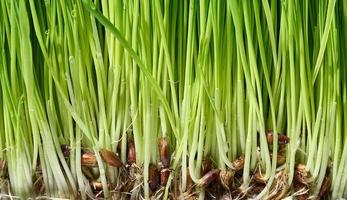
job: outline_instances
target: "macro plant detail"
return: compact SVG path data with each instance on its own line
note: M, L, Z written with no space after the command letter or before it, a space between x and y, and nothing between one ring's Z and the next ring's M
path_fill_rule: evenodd
M0 0L0 198L13 199L229 199L347 199L347 3L343 0L217 0L23 0Z

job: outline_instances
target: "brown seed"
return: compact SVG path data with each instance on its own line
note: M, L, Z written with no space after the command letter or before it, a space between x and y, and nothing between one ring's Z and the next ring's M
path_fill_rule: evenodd
M128 149L127 160L129 165L135 164L136 162L136 155L135 146L133 140L129 140L128 143Z
M235 169L235 171L239 171L239 170L243 169L244 165L244 157L242 154L241 156L237 158L237 159L233 161L233 166Z
M278 134L278 143L279 145L283 145L288 144L290 140L289 137L285 136L287 135L282 134ZM273 142L273 133L274 132L270 131L266 133L266 136L268 144L270 144L270 146Z
M170 170L167 168L163 169L160 171L160 182L162 186L166 186L166 184L167 184L170 173Z
M62 144L64 145L61 145L62 152L65 158L70 156L70 153L71 149L69 145Z
M283 134L279 134L278 137L278 141L279 145L285 145L289 143L290 141L289 137Z
M319 196L322 197L326 196L329 192L331 183L328 176L325 176L321 187L320 189Z
M96 167L97 165L97 161L94 153L88 152L84 153L83 152L81 159L81 164L82 166L91 167Z
M170 166L170 158L171 160L169 149L169 145L166 137L162 137L164 138L160 138L158 142L159 151L160 155L160 159L163 166L163 168L169 168Z
M266 135L266 137L268 144L272 144L273 142L273 133L271 132L267 132Z
M160 177L158 169L156 165L152 164L150 164L149 167L149 185L152 191L154 192L159 188L160 182Z
M262 184L266 184L266 181L263 176L258 170L254 175L254 181L257 183Z
M213 169L211 170L202 177L199 181L199 186L204 187L208 186L211 183L219 178L219 170L217 169Z
M207 157L203 160L202 165L202 173L203 175L210 171L211 169L212 171L213 165L211 159L208 157Z
M283 152L279 152L277 155L277 166L279 166L283 165L286 161L285 153ZM270 153L270 157L272 160L273 155L274 154Z
M309 180L310 174L307 170L306 172L305 165L301 164L297 164L295 168L294 177L296 181L305 185L308 185L309 184Z
M222 185L224 189L229 190L232 184L234 176L234 171L230 170L222 170L219 175L220 177L221 185Z
M277 155L277 164L278 166L282 165L286 162L286 158L284 154L281 153Z
M122 167L123 165L122 161L120 159L116 154L111 151L105 149L101 149L103 150L100 150L101 156L104 162L105 162L110 165L114 167Z
M100 181L92 180L90 183L91 186L94 191L101 191L103 189L102 184Z

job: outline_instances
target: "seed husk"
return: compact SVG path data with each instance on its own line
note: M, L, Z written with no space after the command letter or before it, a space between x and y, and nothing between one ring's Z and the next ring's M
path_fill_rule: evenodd
M279 153L277 156L277 166L283 165L286 161L286 157L285 157L284 153Z
M235 171L239 171L239 170L243 169L244 165L244 156L242 155L240 156L236 159L233 161L233 166L235 169Z
M266 181L261 173L262 172L257 171L254 175L254 181L257 183L261 184L265 184L266 182Z
M170 170L167 168L163 169L160 171L160 183L162 186L166 186L166 184L167 184L170 173Z
M286 161L285 152L278 152L277 157L277 161L276 159L277 165L278 166L279 166L283 165ZM271 160L273 158L273 154L271 153L270 152L270 156Z
M321 187L320 189L319 196L321 197L325 197L329 192L331 184L330 180L328 176L325 176Z
M285 145L289 143L290 141L289 137L284 134L280 133L278 135L278 144L281 145ZM266 133L266 136L268 144L270 144L270 146L273 142L273 133L274 132L270 131Z
M168 141L166 137L163 137L158 140L158 144L160 156L160 160L162 164L163 168L169 168L170 166L170 160L171 158L170 154Z
M305 165L301 164L297 164L295 168L294 177L296 181L305 185L308 185L309 183L310 173L305 169Z
M94 153L90 152L86 152L82 154L81 161L81 165L83 166L90 167L94 167L98 166L96 158Z
M234 171L230 170L221 170L219 176L221 182L221 186L222 185L224 189L229 190L232 185L233 180L234 176Z
M135 146L133 140L129 140L128 143L127 161L129 165L137 164L136 163L136 155Z
M208 157L207 157L203 160L202 165L202 173L203 175L210 171L211 169L212 171L213 165L211 159Z
M149 166L149 182L150 190L151 188L152 192L154 192L159 188L160 184L160 176L157 166L151 163Z
M103 161L110 165L114 167L118 167L118 168L123 166L123 164L121 160L120 159L117 154L116 154L111 151L105 149L101 149L103 150L100 150L101 158L102 156Z
M102 189L102 183L101 182L96 180L92 180L90 183L91 186L94 191L101 191Z
M199 186L204 187L208 186L211 183L219 178L219 170L217 169L213 169L211 170L204 175L199 181Z
M71 149L69 145L63 144L62 146L61 144L61 149L64 157L66 158L70 156L70 153Z

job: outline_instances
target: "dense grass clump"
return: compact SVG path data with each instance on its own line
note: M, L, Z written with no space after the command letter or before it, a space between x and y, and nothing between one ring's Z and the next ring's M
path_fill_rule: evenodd
M147 0L0 0L0 197L12 198L121 199L334 199L347 197L346 183L347 177L347 1L339 0Z

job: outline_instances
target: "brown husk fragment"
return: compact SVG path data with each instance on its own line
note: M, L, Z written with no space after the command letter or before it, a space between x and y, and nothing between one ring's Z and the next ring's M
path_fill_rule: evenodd
M286 161L285 153L284 151L280 151L279 153L278 151L277 158L277 166L279 166L283 165ZM272 152L271 154L270 152L270 158L272 161L273 156Z
M310 174L305 168L306 168L305 165L301 164L297 164L295 168L294 177L294 178L296 181L305 185L308 185L309 183L309 179L311 175Z
M209 185L211 183L219 178L219 170L217 169L213 169L211 170L204 175L199 181L199 186L201 187L205 187Z
M128 164L131 165L136 164L136 155L135 146L133 140L129 140L128 143L127 159Z
M279 152L279 154L277 156L277 166L279 166L283 165L286 161L286 157L284 153Z
M288 138L285 134L279 133L278 136L278 144L281 145L285 145L289 143L290 141L289 136ZM272 131L268 131L266 134L266 136L268 144L270 144L270 146L273 142L273 133Z
M103 187L101 182L96 180L92 180L90 183L91 187L96 198L101 198L105 197L103 195Z
M94 191L101 191L103 189L102 184L101 182L96 180L92 180L90 183L91 187L93 190Z
M326 175L324 178L323 182L320 189L319 196L321 197L325 197L329 192L331 184L329 177Z
M166 184L167 184L170 173L170 170L167 168L163 169L161 169L160 174L160 183L162 186L166 186Z
M121 160L120 159L117 154L116 154L111 151L105 149L101 149L103 150L100 150L101 158L102 156L103 161L110 165L114 167L118 167L118 168L123 166L123 164Z
M90 167L94 167L98 166L96 158L94 153L90 152L86 152L82 154L81 161L81 165L83 166Z
M243 169L244 165L244 156L242 155L240 156L236 159L233 161L233 166L235 169L235 171L239 171L239 170Z
M309 178L311 177L310 173L306 170L306 166L303 164L300 163L295 166L294 177L294 190L298 193L297 198L299 200L304 200L308 199L309 195Z
M230 188L232 185L234 177L234 171L233 171L229 169L230 170L221 170L219 174L219 176L221 184L225 190L230 190Z
M170 166L170 162L171 158L169 149L169 145L166 137L163 137L158 140L159 153L160 155L160 160L162 164L163 168L169 168Z
M202 163L202 173L203 175L207 173L211 170L212 170L213 166L211 159L207 156L207 158L206 156Z
M266 184L266 181L260 171L258 171L254 174L253 178L254 182L260 184Z
M149 182L150 190L151 188L152 192L154 192L159 188L160 184L160 176L157 166L151 163L149 166Z
M70 153L71 149L69 145L63 144L62 146L61 144L61 149L64 157L66 158L70 156Z

